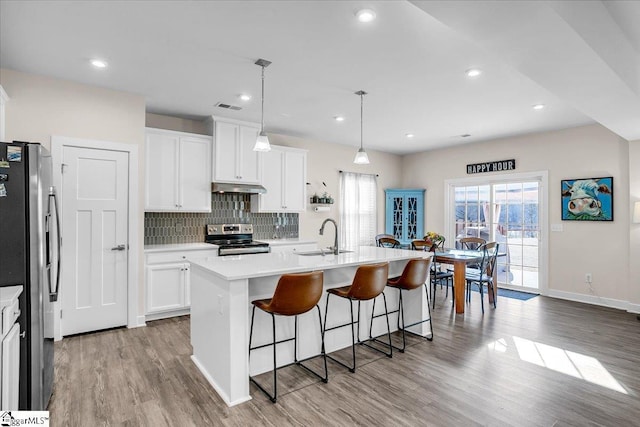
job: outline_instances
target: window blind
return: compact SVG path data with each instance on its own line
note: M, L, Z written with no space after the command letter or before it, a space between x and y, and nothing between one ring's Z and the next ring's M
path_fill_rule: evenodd
M377 179L375 175L346 172L342 172L340 182L340 237L342 244L345 248L354 248L361 246L373 245L377 226Z

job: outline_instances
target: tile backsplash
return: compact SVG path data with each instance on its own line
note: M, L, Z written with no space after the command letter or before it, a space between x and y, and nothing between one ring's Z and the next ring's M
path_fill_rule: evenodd
M254 239L264 239L298 237L299 215L295 213L250 213L251 196L247 194L233 193L212 193L212 213L167 213L145 212L144 235L144 245L204 242L206 224L229 223L252 223L254 227Z

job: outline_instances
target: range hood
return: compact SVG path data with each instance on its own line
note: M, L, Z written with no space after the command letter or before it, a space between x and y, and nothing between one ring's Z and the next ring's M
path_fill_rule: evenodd
M252 184L230 183L220 183L212 182L212 192L219 193L240 193L259 194L263 194L267 192L265 187L258 184Z

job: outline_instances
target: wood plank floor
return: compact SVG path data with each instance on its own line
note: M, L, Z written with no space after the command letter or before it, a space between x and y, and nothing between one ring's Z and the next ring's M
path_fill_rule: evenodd
M465 315L454 315L449 301L439 299L433 312L435 333L433 343L413 337L405 354L395 353L392 359L365 348L358 348L358 369L354 375L333 362L329 363L330 379L328 384L320 383L299 368L291 367L279 371L279 400L273 405L252 385L252 401L230 408L224 404L190 360L189 317L182 317L150 322L145 328L112 330L67 338L56 344L54 393L49 407L52 426L205 426L294 425L475 426L625 426L640 425L640 324L634 315L622 311L542 297L525 301L499 297L497 310L488 309L482 317L478 293Z

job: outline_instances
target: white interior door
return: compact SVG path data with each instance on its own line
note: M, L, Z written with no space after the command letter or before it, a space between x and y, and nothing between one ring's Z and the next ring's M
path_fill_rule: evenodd
M62 258L62 335L67 335L127 325L128 255L128 184L129 156L127 152L65 146L63 150L62 199L62 227L63 231Z

